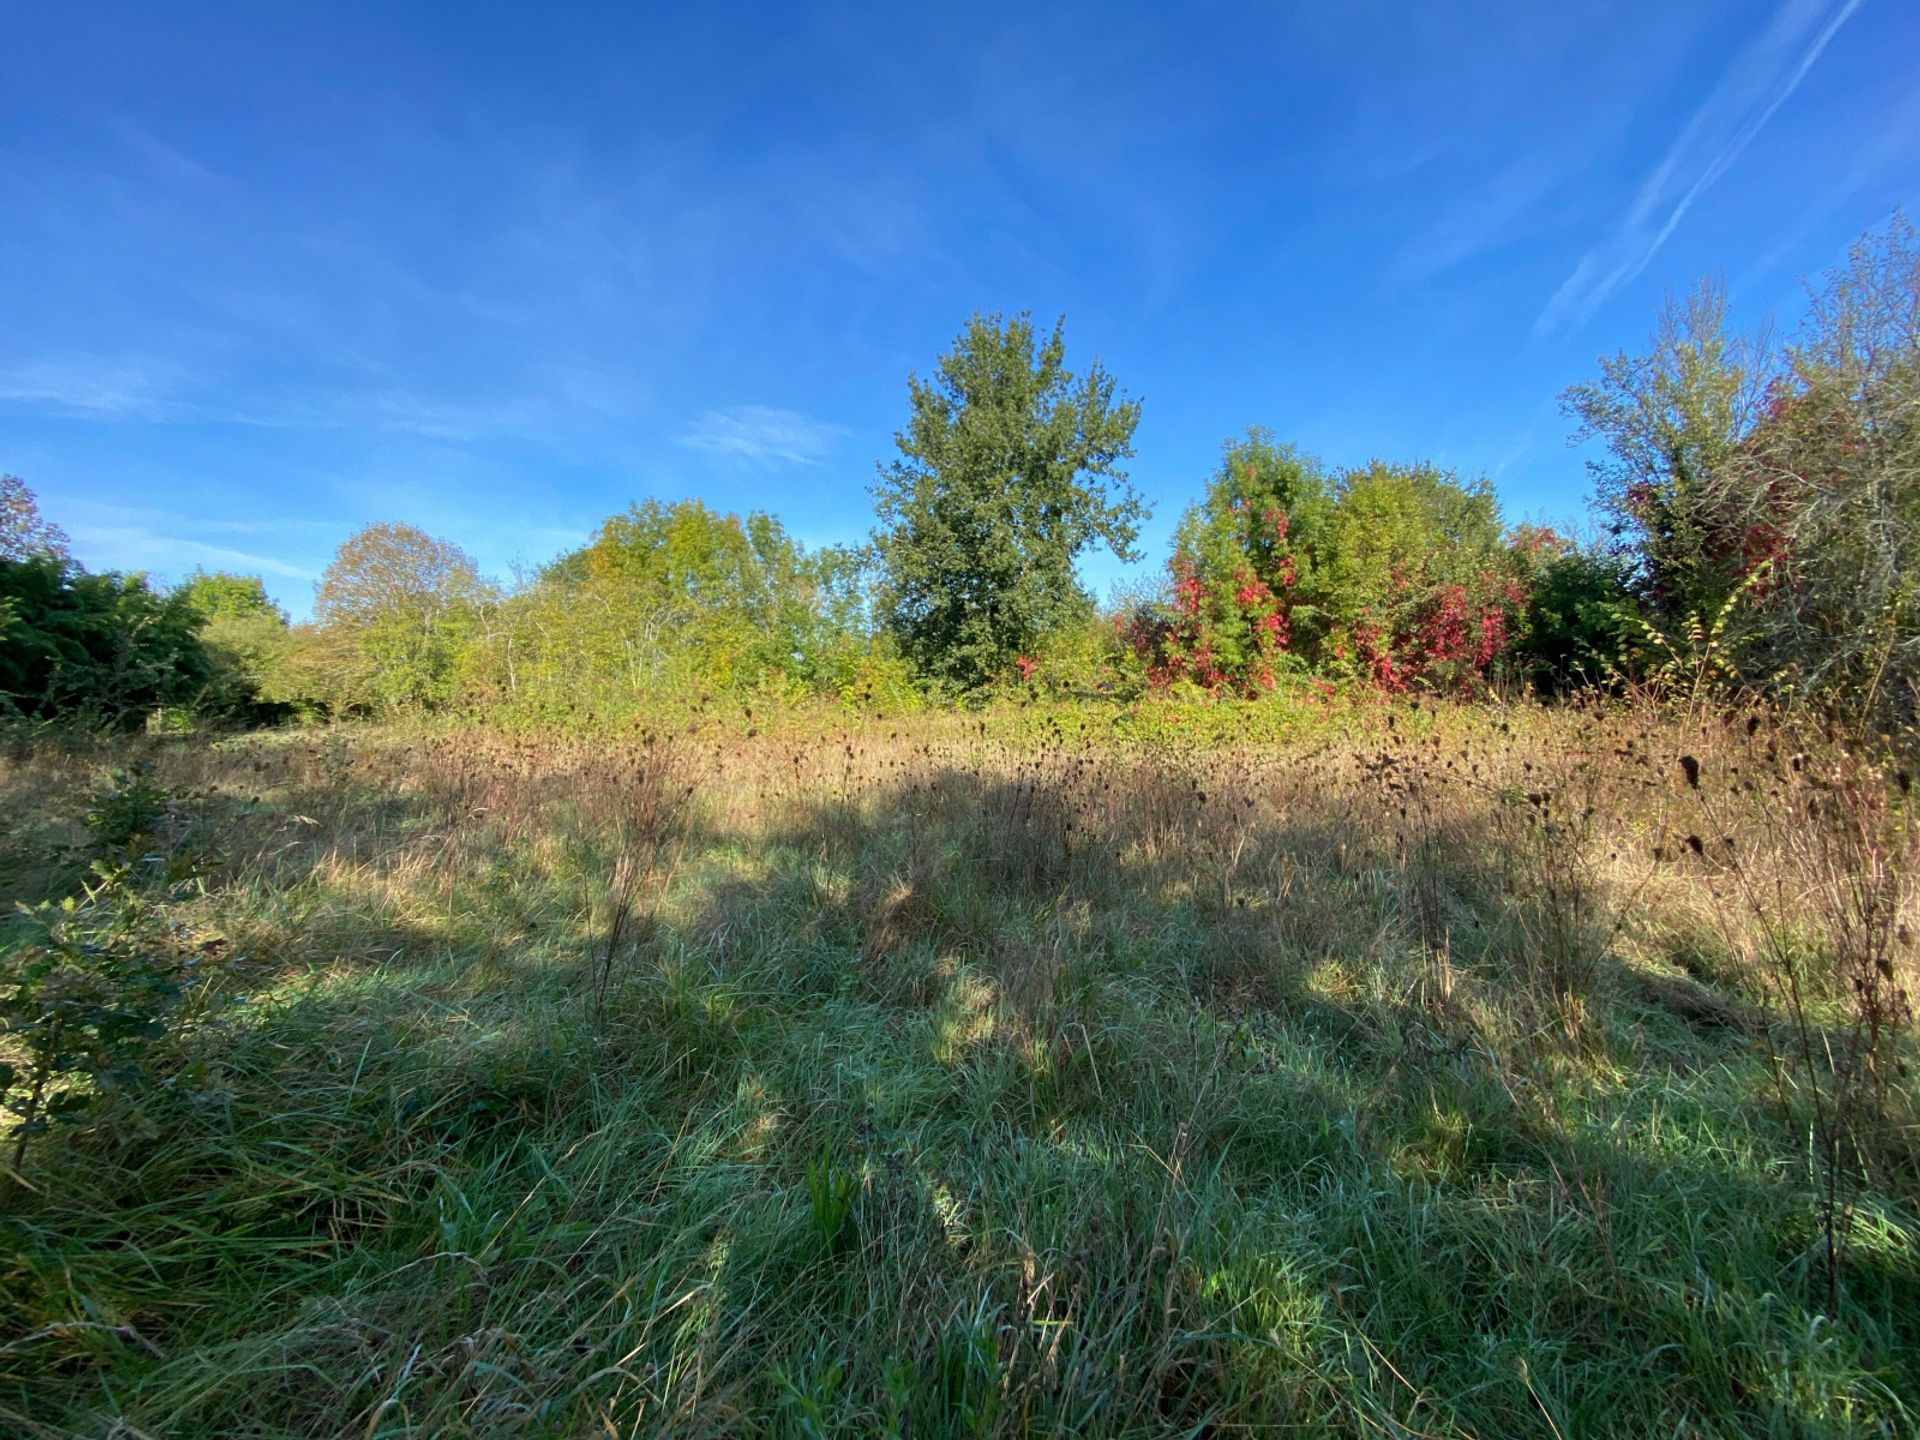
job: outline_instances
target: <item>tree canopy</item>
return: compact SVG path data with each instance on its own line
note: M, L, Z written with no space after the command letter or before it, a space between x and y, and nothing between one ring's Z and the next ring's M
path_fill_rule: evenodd
M883 574L879 612L904 653L923 674L966 691L1009 675L1016 657L1034 652L1069 622L1091 613L1091 600L1077 580L1073 563L1086 549L1101 543L1129 561L1147 509L1119 464L1130 457L1141 408L1097 362L1079 376L1066 369L1063 321L1041 336L1029 317L975 314L928 379L909 377L909 422L894 438L899 457L881 469L875 491L878 525L875 538Z
M697 499L644 499L602 521L582 543L505 591L486 583L460 547L403 524L371 524L343 543L318 585L313 623L291 626L258 577L195 571L170 591L136 575L87 575L18 477L0 477L0 684L12 713L127 722L158 707L189 704L226 718L516 704L559 712L804 694L892 706L1010 686L1129 695L1172 688L1249 696L1297 678L1461 695L1520 681L1546 689L1706 675L1781 697L1809 697L1879 728L1912 722L1920 700L1920 242L1898 216L1814 287L1806 320L1786 343L1732 331L1727 294L1711 283L1666 306L1643 351L1601 358L1597 377L1562 396L1580 440L1599 442L1590 470L1606 539L1579 546L1541 525L1507 526L1488 480L1415 461L1330 467L1257 426L1228 441L1181 521L1160 583L1140 583L1101 616L1075 568L1098 545L1132 562L1147 509L1125 472L1142 409L1099 364L1069 370L1062 323L975 313L929 375L908 377L909 414L875 480L872 544L809 550L770 513L728 513Z
M187 606L207 621L235 621L259 618L276 619L283 626L286 622L285 612L267 594L264 582L260 577L197 569L176 587L176 592Z
M1380 463L1330 474L1316 461L1258 428L1228 445L1201 501L1189 510L1176 535L1167 595L1157 604L1137 605L1120 622L1123 636L1146 664L1149 680L1250 693L1272 688L1284 670L1356 676L1386 688L1460 690L1481 683L1505 656L1526 598L1525 565L1505 531L1491 487L1484 479L1464 479L1431 466Z
M63 530L44 519L40 512L36 496L20 477L10 474L0 474L0 559L19 561L38 555L47 555L65 563L69 558L69 539Z
M1714 497L1724 492L1727 472L1767 390L1769 361L1764 336L1738 336L1729 331L1726 292L1717 282L1701 282L1683 301L1666 301L1646 350L1636 355L1623 352L1599 360L1599 378L1570 387L1562 398L1562 412L1578 423L1575 441L1600 440L1605 453L1588 463L1598 505L1651 601L1674 612L1715 612L1742 578L1737 545L1725 531L1725 513Z
M455 694L458 661L477 615L490 596L471 559L459 547L406 524L386 523L367 526L343 543L324 572L316 594L315 614L323 643L309 650L307 660L320 690L338 709L412 709L448 700Z
M87 573L47 552L20 559L0 559L0 709L32 720L77 721L120 728L137 726L159 707L193 703L202 696L214 671L198 636L200 617L177 595L161 594L141 575Z
M1920 249L1912 227L1898 214L1813 287L1808 313L1784 346L1730 333L1725 295L1711 284L1666 309L1646 351L1602 361L1600 380L1568 390L1564 406L1607 451L1594 465L1598 503L1611 519L1620 557L1674 660L1777 694L1814 695L1872 725L1910 722L1920 704L1920 268Z

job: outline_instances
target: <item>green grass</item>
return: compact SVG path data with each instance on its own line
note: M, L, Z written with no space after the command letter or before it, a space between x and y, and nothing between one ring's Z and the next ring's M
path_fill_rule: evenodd
M1152 1435L1909 1435L1920 1390L1920 1273L1911 1177L1892 1164L1859 1193L1838 1311L1826 1315L1806 1139L1779 1107L1762 1036L1678 1009L1647 983L1699 887L1606 873L1625 910L1573 1024L1530 967L1489 812L1449 800L1434 873L1418 872L1404 800L1353 769L1371 734L1322 759L1069 739L911 734L682 741L661 770L694 786L683 813L635 821L650 760L589 743L368 732L164 746L155 773L195 799L207 879L168 914L231 943L215 1002L163 1044L154 1082L34 1146L0 1228L0 1429L23 1436ZM13 834L20 877L78 811L86 764L38 760L6 777L41 817ZM643 857L618 953L603 954L620 849ZM1604 849L1656 823L1643 801L1620 799ZM1728 969L1727 1004L1761 1003Z

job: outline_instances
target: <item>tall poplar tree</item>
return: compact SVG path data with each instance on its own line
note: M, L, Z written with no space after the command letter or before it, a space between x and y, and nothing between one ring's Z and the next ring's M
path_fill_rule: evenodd
M1093 606L1073 571L1076 558L1097 542L1134 561L1139 527L1149 512L1118 465L1130 457L1141 404L1125 395L1097 362L1081 377L1064 368L1063 321L1041 337L1029 317L975 314L928 380L909 376L911 418L895 440L900 456L879 470L876 543L884 575L878 614L920 673L966 691L1012 673L1015 657L1031 653Z

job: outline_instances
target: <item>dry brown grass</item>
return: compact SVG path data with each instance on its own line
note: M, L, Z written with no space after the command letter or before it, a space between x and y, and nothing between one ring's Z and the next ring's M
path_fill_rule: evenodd
M1219 1433L1281 1411L1351 1433L1508 1433L1555 1406L1569 1432L1619 1414L1645 1432L1769 1425L1750 1366L1738 1393L1693 1370L1637 1390L1647 1353L1799 1345L1813 1315L1848 1315L1845 1284L1898 1297L1905 1219L1920 1196L1911 1077L1916 854L1909 787L1880 761L1757 710L1687 721L1626 705L1561 710L1400 707L1344 712L1289 745L1197 745L1083 716L597 736L341 731L137 745L170 790L196 796L207 883L181 910L232 939L236 985L315 1028L261 1031L264 1054L218 1074L328 1078L305 1124L345 1156L294 1203L329 1217L311 1248L390 1241L378 1282L339 1259L323 1283L347 1321L286 1318L267 1352L229 1345L231 1373L302 1372L284 1427L503 1433L536 1391L571 1425L809 1435L796 1394L843 1416L836 1433L907 1432L894 1414L922 1414L920 1433ZM100 754L29 755L0 774L0 790L37 808L16 854L76 826ZM1739 1303L1778 1291L1802 1253L1819 1292L1790 1314L1755 1301L1735 1326L1696 1288L1760 1203L1789 1187L1741 1272ZM807 1164L857 1175L847 1248L799 1262L788 1217ZM1607 1357L1618 1392L1589 1404L1537 1368L1494 1376L1471 1357L1514 1340ZM159 1359L139 1417L253 1416L253 1400ZM509 1283L488 1256L524 1205L538 1267ZM239 1155L262 1176L279 1163L229 1141L216 1159L182 1149L181 1195ZM1910 1359L1859 1341L1858 1372L1903 1375ZM1697 1112L1692 1151L1663 1149L1674 1107ZM1834 1382L1823 1416L1868 1404L1858 1379ZM125 1301L142 1328L187 1325L153 1300ZM355 1109L383 1065L397 1075L376 1118ZM176 1235L151 1274L192 1267Z

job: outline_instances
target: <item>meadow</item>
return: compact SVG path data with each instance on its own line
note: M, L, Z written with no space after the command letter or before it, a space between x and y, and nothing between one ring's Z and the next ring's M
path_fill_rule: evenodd
M715 716L570 734L458 725L362 726L19 745L0 765L0 889L25 904L3 942L35 994L10 1002L13 1119L0 1217L0 1429L17 1436L891 1436L1328 1434L1390 1436L1905 1436L1920 1417L1920 1150L1912 1072L1916 845L1907 777L1896 764L1765 712L1601 701L1558 708L1360 700L1091 709L1062 703L866 720L838 712Z

